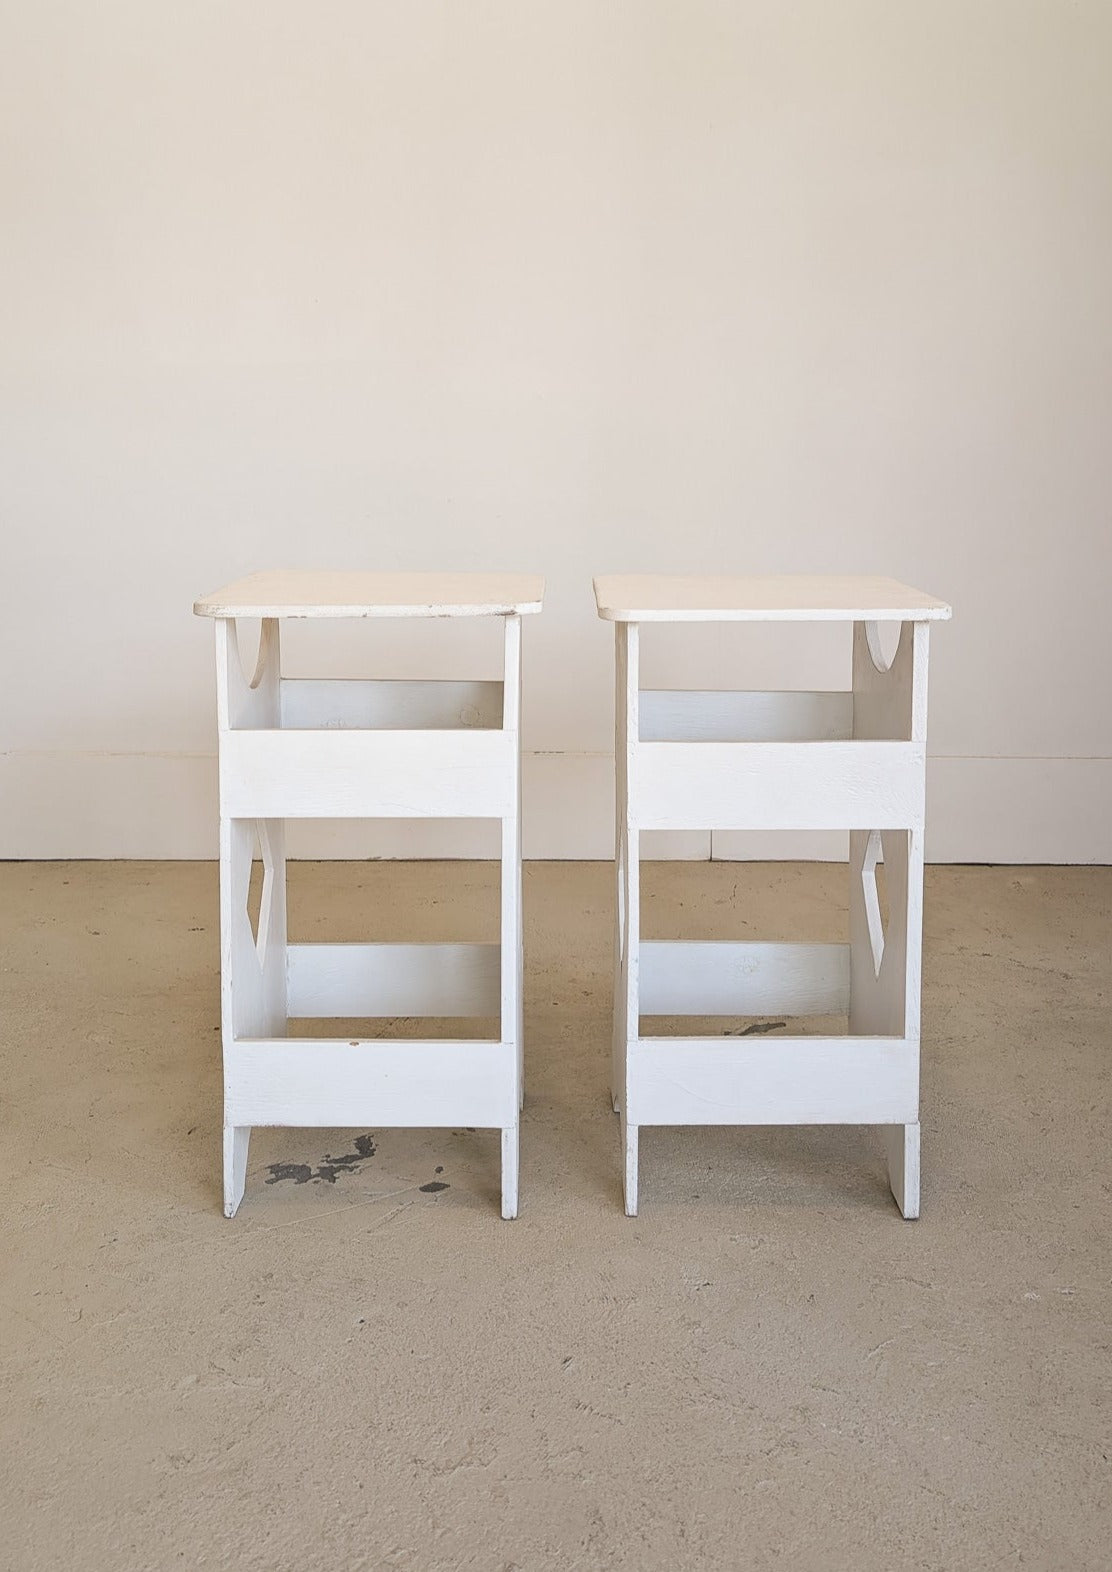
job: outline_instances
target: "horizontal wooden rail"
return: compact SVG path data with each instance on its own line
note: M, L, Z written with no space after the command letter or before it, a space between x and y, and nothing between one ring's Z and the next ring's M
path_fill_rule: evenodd
M849 1010L849 944L693 941L643 941L640 948L640 1011L642 1015L676 1015L735 1016L781 1014L786 1016L840 1014Z
M258 1039L233 1041L225 1050L225 1115L227 1124L247 1126L270 1125L309 1127L507 1127L517 1121L517 1049L513 1043L470 1041L427 1041Z
M220 753L221 813L232 818L365 817L503 817L516 812L517 738L513 733L499 731L365 731L231 730L222 735Z
M500 728L503 723L503 684L498 681L426 681L282 678L280 686L281 725L288 728L399 729L412 730L474 728Z
M831 1124L835 1123L900 1124L918 1120L918 1042L888 1038L778 1036L758 1039L678 1038L639 1038L630 1043L626 1118L630 1124L699 1125Z
M639 696L639 735L641 741L713 741L792 742L847 739L853 736L853 693L846 691L735 691L643 690Z
M628 789L630 822L640 829L793 829L918 828L923 824L925 745L888 740L789 743L661 742L639 743L630 748Z
M293 1017L469 1017L498 1016L500 1008L500 946L496 943L338 943L301 943L287 946L288 1016Z

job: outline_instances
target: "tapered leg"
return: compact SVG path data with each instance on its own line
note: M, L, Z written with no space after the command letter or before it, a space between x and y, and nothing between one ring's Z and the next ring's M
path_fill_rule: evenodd
M638 1157L639 1127L628 1123L623 1112L621 1120L621 1133L624 1163L624 1187L625 1215L632 1217L637 1215L638 1207Z
M223 1131L223 1168L224 1214L229 1218L234 1216L243 1198L246 1176L249 1142L251 1130L248 1126L226 1126Z
M502 1129L502 1152L501 1161L502 1183L502 1218L507 1219L517 1218L519 1205L518 1197L519 1179L519 1123L515 1123Z
M920 1124L916 1123L884 1127L890 1187L903 1217L910 1220L918 1218L920 1211Z

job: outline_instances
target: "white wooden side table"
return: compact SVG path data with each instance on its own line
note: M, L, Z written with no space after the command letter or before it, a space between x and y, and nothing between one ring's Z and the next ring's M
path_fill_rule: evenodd
M253 575L196 602L194 611L215 619L219 740L222 1017L224 1076L224 1211L234 1216L244 1192L250 1131L254 1125L500 1128L502 1135L502 1216L517 1216L519 1113L523 1098L520 789L520 618L541 609L543 580L522 575L275 572ZM487 818L501 821L500 944L288 943L286 922L284 825L289 818ZM281 675L279 623L288 618L425 618L498 617L504 620L503 682L290 679ZM289 1025L301 1017L500 1017L499 1040L299 1039ZM262 619L257 667L251 678L242 670L235 619ZM249 879L256 842L264 869L257 933L248 913Z
M884 1126L891 1189L905 1218L919 1212L919 1045L928 634L930 622L950 617L948 605L889 579L870 577L689 578L633 575L596 578L598 615L616 624L617 935L612 1090L621 1118L626 1212L635 1216L638 1204L638 1129L643 1125L870 1124ZM641 832L678 829L849 830L850 919L848 944L641 941L639 871ZM841 692L649 691L639 686L639 625L643 623L832 621L852 624L852 690ZM653 1037L641 1031L641 1016L758 1016L774 1012L788 1016L847 1015L847 1036ZM900 623L899 645L889 662L883 656L879 624ZM875 868L883 860L889 901L887 930L878 897Z

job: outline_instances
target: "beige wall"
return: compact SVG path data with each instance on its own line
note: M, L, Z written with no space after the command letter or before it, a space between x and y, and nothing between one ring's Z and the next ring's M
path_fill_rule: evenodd
M210 856L215 849L211 630L189 616L193 595L261 565L518 568L547 573L547 613L526 627L527 852L608 855L611 644L589 598L593 570L886 571L954 601L956 619L933 639L931 856L1112 861L1112 716L1107 608L1112 577L1112 4L990 0L927 4L471 0L5 3L0 79L3 238L0 246L3 652L0 854ZM702 646L682 668L722 682L724 654L744 672L738 683L840 684L849 660L823 633L793 649L780 640ZM420 654L378 633L374 647L392 669L410 669Z

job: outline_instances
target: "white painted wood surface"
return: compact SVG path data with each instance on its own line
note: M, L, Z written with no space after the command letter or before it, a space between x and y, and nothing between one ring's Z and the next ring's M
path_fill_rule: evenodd
M616 808L618 885L612 1092L619 1111L626 1211L633 1216L638 1208L638 1131L642 1124L870 1123L883 1127L892 1191L905 1218L919 1214L919 1070L927 656L929 623L951 615L947 605L888 579L681 579L637 575L595 579L599 615L616 623ZM684 829L850 831L850 945L640 941L638 888L640 832ZM852 689L844 693L638 691L639 622L816 620L852 622ZM668 1038L647 1035L642 1017L836 1014L848 1015L848 1036ZM890 663L884 657L879 623L902 624ZM888 894L888 920L883 922L877 884L880 863Z
M515 1045L515 1103L512 1121L502 1122L502 1216L513 1219L518 1213L519 1155L519 1120L524 1101L523 954L520 750L521 623L517 617L507 619L504 644L503 733L508 745L509 804L501 815L500 970L500 1015L502 1042Z
M520 615L540 612L545 581L533 575L482 573L383 573L348 571L285 570L256 573L232 583L195 601L194 614L220 618L327 618L470 617Z
M373 1038L348 1040L275 1038L236 1041L229 1056L226 1074L226 1117L234 1126L344 1127L348 1126L445 1128L465 1127L515 1129L517 1120L516 1051L513 1043L478 1041L390 1041Z
M493 943L351 943L293 943L287 946L288 1018L460 1017L497 1017L500 1007L500 947Z
M198 611L215 617L219 735L222 1028L224 1067L224 1210L232 1217L244 1197L250 1130L254 1125L496 1127L502 1132L502 1216L517 1216L523 1061L520 763L521 612L539 610L542 581L519 575L258 575L197 604ZM497 944L288 944L286 931L285 821L352 818L493 818L502 824L501 936ZM280 653L280 616L498 616L504 623L504 670L501 682L421 682L282 679ZM289 1024L302 1017L492 1017L499 1023L496 1041L298 1040ZM249 678L242 669L236 620L239 615L263 617L256 670ZM254 851L264 865L257 934L247 911Z
M889 578L874 576L720 576L698 577L635 574L596 576L594 584L598 615L606 620L631 622L738 621L909 621L949 619L952 609L944 602Z
M882 1124L891 1124L914 1119L918 1109L918 1062L903 1038L779 1036L735 1039L693 1038L639 1038L630 1046L629 1119L635 1125Z
M920 1125L917 1120L883 1127L890 1184L895 1198L903 1216L908 1219L918 1218L920 1206Z
M848 1011L850 982L849 944L737 941L641 941L639 975L641 1016L703 1015L707 1016L834 1015Z
M849 829L862 823L885 828L909 823L921 825L924 813L925 749L922 744L880 742L735 743L644 743L633 746L629 769L630 808L641 829Z
M615 1015L612 1072L612 1102L619 1113L623 1161L623 1186L626 1215L636 1215L638 1204L638 1130L628 1113L629 1077L629 1042L639 1031L640 899L640 832L630 806L630 773L639 726L639 639L637 626L623 623L616 626L616 739L615 748L617 851Z
M798 742L818 740L844 740L853 736L853 694L845 691L821 692L799 691L759 692L672 690L643 690L640 695L640 742L674 741L767 742Z
M289 729L399 729L408 730L474 728L499 728L502 724L502 682L472 682L336 679L282 679L281 683L281 725Z
M224 1211L233 1217L243 1195L251 1121L238 1119L229 1114L229 1077L237 1038L284 1032L286 1017L286 896L284 824L280 819L230 817L222 809L220 823L221 985L224 1082ZM220 621L216 625L218 721L221 742L234 726L278 725L279 715L280 640L277 622L263 623L256 668L250 681L244 676L234 625ZM264 869L258 938L253 934L247 906L252 864L257 847Z
M293 730L230 731L221 739L220 780L222 810L229 815L294 818L423 817L501 818L514 812L516 735L502 730L415 731Z

